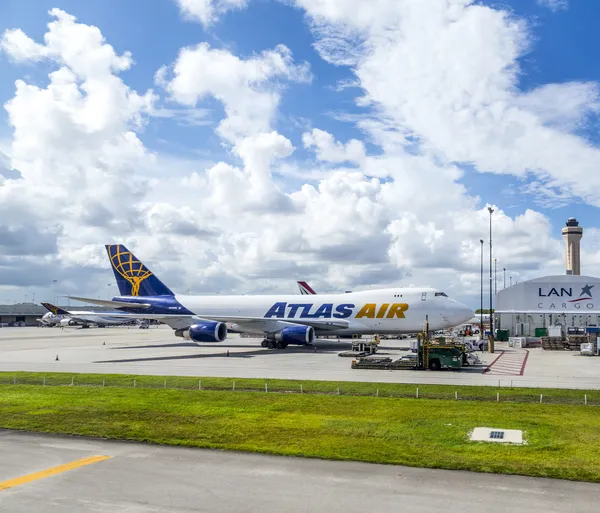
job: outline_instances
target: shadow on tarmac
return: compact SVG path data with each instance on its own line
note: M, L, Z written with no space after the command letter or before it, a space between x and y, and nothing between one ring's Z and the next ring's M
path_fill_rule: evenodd
M236 348L243 347L255 349L251 351L230 351L229 358L251 358L259 356L277 354L292 354L296 353L309 354L337 353L345 350L347 344L316 341L315 345L309 346L289 346L285 349L277 350L272 350L261 347L259 343L255 345L233 346L213 345L182 343L141 346L136 346L116 348L110 349L142 348L173 347L199 347L218 348L221 350L217 353L209 353L181 355L147 357L97 361L92 363L130 363L152 361L163 361L227 357L227 352L228 348Z
M192 342L181 342L183 343L160 344L148 345L128 346L112 347L108 349L112 350L133 349L142 349L165 348L188 347L238 347L251 348L255 348L258 346L256 344L252 345L247 345L225 346L222 345L218 346L214 344L207 344Z

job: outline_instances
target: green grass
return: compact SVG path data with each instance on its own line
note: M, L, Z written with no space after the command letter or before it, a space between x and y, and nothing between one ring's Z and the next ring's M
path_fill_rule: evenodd
M253 393L237 391L191 390L74 386L5 386L0 387L0 427L51 433L59 433L167 444L331 459L350 460L436 468L459 469L600 482L600 417L597 408L573 405L414 399L317 394ZM528 444L523 446L510 446L468 442L468 433L476 426L523 429ZM70 374L63 384L70 383Z
M454 399L457 392L460 400L495 401L499 392L501 402L539 403L541 394L543 394L543 403L583 405L586 395L588 405L600 406L600 390L545 389L480 386L440 385L418 384L320 381L205 377L155 376L143 375L46 373L16 372L0 372L0 385L17 384L57 386L74 384L80 386L134 387L134 379L136 388L165 388L170 388L196 390L201 386L203 390L232 390L234 382L236 391L250 391L265 392L265 383L269 392L290 392L310 394L337 394L339 389L341 395L372 396L406 398L414 398L419 388L419 398L436 399Z
M571 406L471 403L433 400L423 401L403 399L272 394L251 394L240 392L111 389L20 387L2 388L0 399L0 423L2 427L135 440L149 442L328 458L403 464L431 467L479 470L600 481L600 443L593 441L600 426L600 419L595 409ZM526 447L503 447L467 443L467 432L479 425L525 429L529 443Z

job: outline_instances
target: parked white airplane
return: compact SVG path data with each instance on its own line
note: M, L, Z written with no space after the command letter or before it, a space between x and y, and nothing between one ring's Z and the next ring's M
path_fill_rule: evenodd
M69 326L81 325L87 327L92 324L99 326L104 326L108 325L121 324L135 320L132 315L131 318L123 317L122 312L118 312L116 317L111 313L84 311L68 311L49 303L40 303L49 311L38 321L45 325L52 326L58 325Z
M77 297L71 299L112 307L130 312L122 316L159 320L175 329L175 335L198 342L221 342L226 339L228 328L227 324L236 331L264 336L262 347L285 348L288 344L303 345L312 343L316 335L389 334L413 333L421 331L427 318L431 330L439 330L458 325L473 317L473 310L450 298L443 292L430 288L394 288L337 294L318 295L301 302L296 295L189 296L176 295L123 245L107 245L106 248L121 294L108 301Z
M484 324L490 322L490 315L488 314L483 314L482 316L479 314L475 314L473 318L466 322L465 324L480 324L482 318Z

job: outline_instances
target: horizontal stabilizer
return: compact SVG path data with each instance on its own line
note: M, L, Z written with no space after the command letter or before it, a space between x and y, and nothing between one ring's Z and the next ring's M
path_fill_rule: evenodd
M117 301L86 298L70 296L66 296L70 299L87 303L95 304L101 306L111 307L116 308L151 308L152 305L148 303L134 303Z

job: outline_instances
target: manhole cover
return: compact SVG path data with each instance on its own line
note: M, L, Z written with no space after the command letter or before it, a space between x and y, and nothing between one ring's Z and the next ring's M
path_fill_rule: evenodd
M500 443L519 444L523 444L522 430L512 430L495 428L477 427L471 432L470 441L495 442Z

